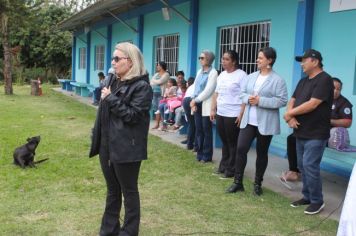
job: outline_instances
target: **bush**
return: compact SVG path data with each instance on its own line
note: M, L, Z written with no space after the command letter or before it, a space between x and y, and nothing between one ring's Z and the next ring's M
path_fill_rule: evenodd
M13 68L13 82L22 85L20 84L30 83L31 80L36 79L39 77L43 78L41 79L45 78L46 73L44 68L24 68L16 67L18 68Z

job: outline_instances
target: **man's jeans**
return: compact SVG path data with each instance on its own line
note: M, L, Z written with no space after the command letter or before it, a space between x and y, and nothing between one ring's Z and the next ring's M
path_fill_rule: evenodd
M322 184L320 173L320 163L328 140L310 139L306 139L296 138L296 146L298 162L298 167L301 172L302 176L303 186L302 193L305 200L308 200L312 203L320 204L323 203Z

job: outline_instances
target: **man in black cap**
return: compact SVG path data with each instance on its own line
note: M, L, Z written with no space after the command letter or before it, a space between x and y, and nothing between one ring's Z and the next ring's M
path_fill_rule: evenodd
M317 214L323 209L325 205L323 200L322 185L320 174L320 165L321 159L330 135L330 122L334 88L333 81L330 75L323 71L322 57L320 53L314 49L310 49L305 52L303 56L297 56L295 59L300 62L306 77L300 80L288 104L284 118L290 127L294 129L294 135L296 138L296 145L298 162L298 166L302 174L303 188L302 190L303 198L290 204L293 207L308 205L304 212L306 214Z

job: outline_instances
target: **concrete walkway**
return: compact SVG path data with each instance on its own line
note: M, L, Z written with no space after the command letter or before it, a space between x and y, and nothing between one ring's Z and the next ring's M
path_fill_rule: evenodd
M334 219L338 221L340 217L342 208L342 202L345 196L348 184L348 179L322 171L323 187L324 200L326 205L324 209L321 213L321 217L326 217L330 214L330 218ZM301 192L302 184L299 182L291 185L292 189L289 189L280 182L279 177L282 172L288 169L288 160L269 154L269 159L268 166L264 178L263 187L270 189L275 192L279 193L288 198L292 201L300 199L302 197ZM158 136L166 141L180 146L185 149L185 145L179 143L184 140L186 136L181 135L177 132L168 132L153 130L150 129L150 134ZM244 175L252 180L254 179L256 154L254 149L251 149L248 155L248 160ZM92 100L91 98L83 97L77 95L73 92L64 91L60 88L55 88L54 90L62 93L78 101L91 106ZM221 149L215 148L213 156L213 163L217 166L221 158ZM228 187L232 180L227 180L223 183ZM151 126L154 125L152 121Z

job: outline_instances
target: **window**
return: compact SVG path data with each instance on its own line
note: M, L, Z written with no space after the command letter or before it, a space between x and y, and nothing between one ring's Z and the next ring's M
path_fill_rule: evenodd
M86 69L86 48L84 47L80 48L79 49L79 69Z
M133 44L133 40L125 40L121 41L118 41L117 44L127 42Z
M171 75L175 75L176 72L178 68L178 62L179 40L179 34L173 34L175 35L170 35L160 36L155 38L155 66L159 61L163 61L168 64L167 65L167 70Z
M104 45L98 45L96 46L95 47L95 70L104 70L104 51L105 49Z
M221 58L224 52L228 50L234 50L239 53L240 61L240 67L248 74L257 70L256 60L258 53L259 49L269 46L270 38L270 27L271 23L268 21L249 24L231 26L220 28L219 37L219 58ZM221 61L219 61L219 69L222 70Z

